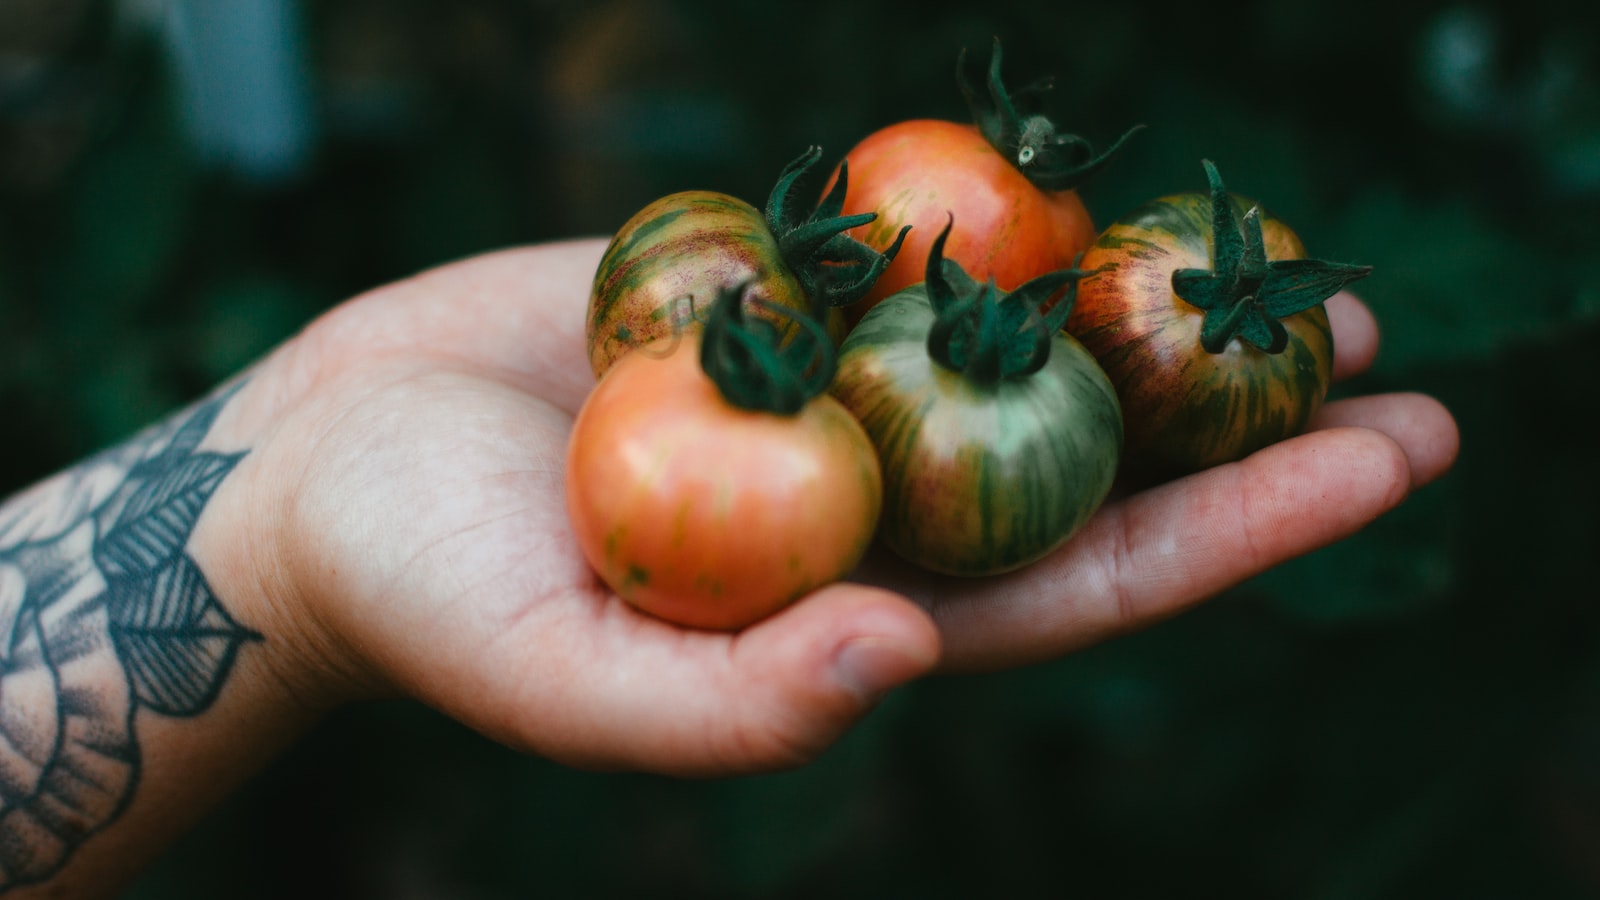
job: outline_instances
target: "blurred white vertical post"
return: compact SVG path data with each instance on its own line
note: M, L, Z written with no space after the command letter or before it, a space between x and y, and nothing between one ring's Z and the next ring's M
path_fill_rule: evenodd
M125 23L157 29L169 56L180 95L184 127L199 159L204 165L223 168L250 182L269 184L291 179L308 165L316 140L312 79L298 0L118 0Z

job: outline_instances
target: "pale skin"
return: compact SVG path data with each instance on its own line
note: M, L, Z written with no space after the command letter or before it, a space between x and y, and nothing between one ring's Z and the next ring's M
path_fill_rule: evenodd
M1342 400L1325 407L1308 433L1229 465L1114 499L1058 553L1014 575L970 582L933 578L876 555L854 581L823 588L770 619L733 634L689 631L637 614L597 581L579 554L567 524L562 491L563 459L572 417L593 385L583 341L585 299L604 241L590 239L494 253L448 266L368 293L333 310L255 366L219 410L198 451L245 453L210 496L185 545L220 603L253 637L242 642L213 702L192 716L163 715L141 708L132 719L140 767L128 803L73 848L47 879L0 890L15 897L110 897L169 843L318 719L347 703L378 697L412 697L507 745L574 766L710 777L800 766L831 744L889 690L932 671L973 672L1036 664L1165 619L1269 567L1349 536L1451 468L1459 438L1451 414L1429 396L1400 393ZM1328 303L1338 349L1336 380L1364 371L1378 350L1376 321L1360 300L1343 293ZM7 503L51 505L59 478Z

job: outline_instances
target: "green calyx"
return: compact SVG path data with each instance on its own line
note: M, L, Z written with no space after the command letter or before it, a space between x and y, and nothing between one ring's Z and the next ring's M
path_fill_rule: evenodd
M1282 353L1289 339L1280 320L1321 304L1341 288L1368 275L1372 267L1308 259L1266 260L1259 207L1252 207L1239 219L1214 163L1203 160L1212 196L1213 269L1181 269L1172 274L1173 291L1182 299L1205 312L1200 336L1203 348L1210 353L1221 353L1235 337L1267 353Z
M749 303L767 312L792 321L799 328L785 329L767 318L747 316L743 299L750 282L721 290L708 312L702 329L700 363L728 403L743 409L786 415L797 414L809 401L827 389L837 371L837 352L823 325L803 312L752 297ZM784 332L793 331L785 344Z
M1008 91L1000 78L1001 56L1000 40L996 37L987 74L986 91L980 91L968 77L965 48L958 57L957 81L980 132L999 153L1005 157L1037 187L1045 191L1062 191L1075 188L1104 168L1132 135L1144 127L1140 124L1128 130L1107 150L1097 155L1088 141L1074 134L1059 132L1053 122L1035 109L1042 97L1053 88L1053 79L1046 77L1015 91Z
M980 384L991 385L1008 378L1024 378L1040 370L1048 361L1054 336L1061 332L1075 300L1076 283L1085 273L1072 268L1039 275L1008 293L998 288L992 279L979 285L956 261L943 259L943 247L953 225L953 217L931 246L923 283L936 317L927 340L928 355L937 363ZM1041 312L1042 305L1065 286L1068 290L1048 312Z
M875 221L876 212L841 217L848 183L847 162L840 163L838 178L829 192L815 208L803 213L805 206L799 195L799 184L822 157L822 148L813 146L785 168L769 196L765 213L767 225L778 241L780 254L818 314L832 308L850 305L865 295L898 252L910 226L904 226L891 246L881 253L843 233L849 229Z

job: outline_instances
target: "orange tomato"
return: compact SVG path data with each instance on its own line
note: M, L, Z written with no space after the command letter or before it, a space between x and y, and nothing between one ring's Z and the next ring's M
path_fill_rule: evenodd
M839 403L825 394L813 398L794 416L740 409L727 402L700 364L701 334L688 332L679 339L659 341L622 356L603 377L578 414L569 443L566 476L568 514L583 553L598 574L623 600L654 616L686 626L726 630L741 628L773 613L811 591L843 577L857 565L873 537L882 503L882 482L876 455L863 429Z

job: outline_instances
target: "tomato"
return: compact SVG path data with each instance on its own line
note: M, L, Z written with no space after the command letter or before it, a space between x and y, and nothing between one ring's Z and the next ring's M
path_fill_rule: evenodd
M990 282L978 286L956 263L940 263L946 226L931 249L923 283L894 294L870 310L846 338L832 392L862 422L881 460L885 491L880 537L891 550L924 568L952 575L985 575L1015 569L1040 558L1066 541L1103 504L1115 478L1121 446L1121 418L1114 389L1089 353L1060 327L1072 300L1064 298L1047 319L1036 312L1040 304L1079 275L1071 270L1042 275L1007 295Z
M747 283L752 311L762 309L761 304L821 315L828 321L837 342L846 326L837 309L857 300L899 250L898 243L887 241L881 254L842 234L846 229L872 222L873 214L839 215L848 182L848 170L842 171L825 198L808 217L797 213L797 184L822 156L820 148L813 147L787 167L774 188L764 212L735 197L712 191L683 191L655 200L632 216L612 238L597 269L589 301L586 330L590 365L598 378L626 351L694 327L720 289ZM785 321L767 312L773 322Z
M1101 169L1128 136L1097 157L1081 137L1059 134L1046 116L1022 114L1016 103L1039 91L1023 92L1014 100L999 78L1001 51L996 41L984 93L967 83L964 54L957 79L972 109L976 125L921 118L892 124L869 135L845 155L854 183L843 210L850 213L876 212L875 222L854 228L852 234L871 247L886 248L903 227L913 226L902 252L860 302L845 312L853 322L884 297L923 280L922 265L949 212L961 225L943 252L979 281L993 278L1001 289L1011 290L1039 274L1069 268L1096 237L1092 217L1074 188Z
M1009 290L1042 273L1069 267L1096 235L1090 214L1075 191L1045 192L1038 189L973 126L937 120L913 120L890 125L868 136L847 154L858 185L846 208L879 213L879 221L854 233L870 246L884 246L902 226L913 225L898 265L890 265L871 292L845 315L857 319L878 300L923 280L918 259L925 259L945 211L953 211L965 227L953 237L947 252L979 279L994 278L999 286Z
M1088 272L1066 326L1096 356L1116 386L1125 416L1128 464L1150 475L1180 474L1237 459L1301 431L1326 397L1331 377L1333 339L1323 301L1345 285L1368 274L1370 267L1307 260L1300 239L1287 225L1249 201L1227 192L1214 165L1205 161L1210 193L1183 193L1151 201L1108 226L1079 264Z
M764 383L760 371L779 358L764 350L750 351L750 341L775 346L779 328L752 317L732 341L715 311L703 330L658 342L621 357L592 391L576 418L568 449L566 484L569 518L583 554L602 579L625 601L647 613L685 626L737 630L853 570L870 544L881 507L881 474L871 445L856 419L822 391L834 370L834 349L815 322L795 340L826 344L825 353L809 365L802 352L777 361L795 377ZM716 307L736 311L741 307L737 288L724 292ZM772 401L778 410L748 407Z

